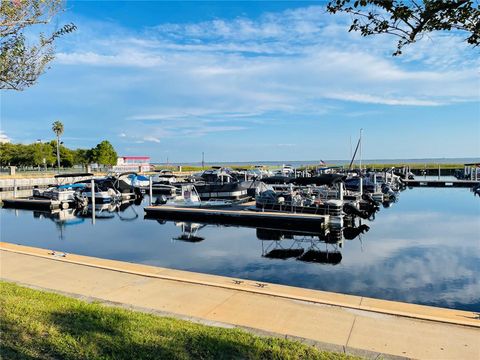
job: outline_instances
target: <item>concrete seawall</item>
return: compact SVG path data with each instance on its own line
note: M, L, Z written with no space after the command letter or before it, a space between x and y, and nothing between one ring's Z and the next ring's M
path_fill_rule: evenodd
M82 298L100 301L129 308L183 318L212 325L241 327L259 334L294 338L327 349L375 358L379 355L389 358L460 359L478 359L480 355L480 321L477 313L417 305L313 290L190 272L69 254L63 257L48 250L4 243L0 243L0 275L2 279Z

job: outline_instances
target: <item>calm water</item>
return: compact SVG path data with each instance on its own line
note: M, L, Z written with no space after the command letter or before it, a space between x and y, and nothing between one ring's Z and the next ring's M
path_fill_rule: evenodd
M181 235L188 236L184 224L143 219L143 206L131 206L118 213L101 213L94 226L90 219L74 217L66 220L32 211L1 209L1 240L9 242L105 258L249 279L344 293L475 311L480 311L480 199L467 189L410 189L401 193L399 201L389 208L380 210L373 222L363 221L371 227L369 232L352 240L345 240L339 245L322 243L305 235L279 241L262 241L257 236L260 231L254 228L194 225L198 242L189 242L178 240ZM288 260L272 259L261 256L278 247L313 248L326 252L343 254L341 260L337 265L299 261L293 258ZM60 216L72 216L66 212Z

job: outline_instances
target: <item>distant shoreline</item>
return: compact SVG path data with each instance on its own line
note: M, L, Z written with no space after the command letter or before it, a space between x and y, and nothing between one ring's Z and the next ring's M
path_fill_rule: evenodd
M460 164L480 162L480 157L471 157L467 158L435 158L413 159L362 159L362 165L373 164L444 164ZM283 164L288 164L296 167L304 165L320 165L320 159L318 160L302 160L268 161L205 161L205 166L220 165L255 165L280 166ZM329 160L322 159L326 165L342 165L349 164L351 160ZM171 166L200 166L203 164L200 162L179 162L167 163ZM168 165L164 162L152 162L153 165ZM358 159L353 163L358 164Z

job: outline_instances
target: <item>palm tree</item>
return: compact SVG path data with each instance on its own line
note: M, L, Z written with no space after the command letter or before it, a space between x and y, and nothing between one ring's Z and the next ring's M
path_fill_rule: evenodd
M55 134L56 134L57 138L57 160L58 170L60 170L60 150L59 152L60 136L63 134L64 130L64 126L61 122L57 120L52 125L52 129Z

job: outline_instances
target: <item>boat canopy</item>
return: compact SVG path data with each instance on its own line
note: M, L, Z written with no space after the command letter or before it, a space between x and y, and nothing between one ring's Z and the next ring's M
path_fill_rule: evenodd
M59 189L82 189L86 187L87 185L84 183L76 183L74 184L70 184L60 185L56 187Z
M317 176L311 177L301 177L292 179L288 182L299 185L307 185L311 184L320 185L326 185L331 186L337 183L343 182L346 178L346 175L342 174L322 174Z

